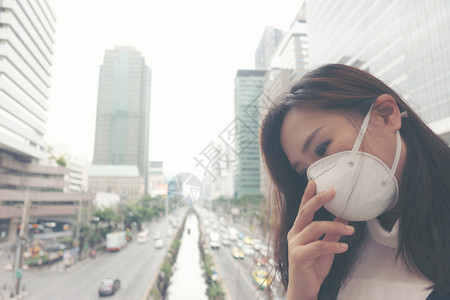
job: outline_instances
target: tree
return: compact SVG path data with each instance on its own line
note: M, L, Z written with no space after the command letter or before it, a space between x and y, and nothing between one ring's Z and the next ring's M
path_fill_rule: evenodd
M56 163L60 166L62 167L66 167L67 164L66 160L64 156L60 156L60 157L56 159Z
M121 217L118 212L117 209L110 207L105 207L107 208L99 209L97 208L94 212L93 216L97 218L98 218L98 223L101 224L107 224L107 232L111 232L117 228L117 224L121 221Z

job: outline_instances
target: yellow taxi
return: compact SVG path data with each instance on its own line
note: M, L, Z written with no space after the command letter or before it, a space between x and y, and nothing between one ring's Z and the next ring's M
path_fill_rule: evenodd
M237 247L233 247L235 248L232 248L232 254L235 259L243 259L244 257L244 253L241 248Z
M262 290L266 289L271 283L273 279L273 277L269 275L267 271L265 270L254 270L252 273L253 282Z
M251 237L247 236L246 235L243 239L243 242L248 245L251 245L252 243L253 242Z

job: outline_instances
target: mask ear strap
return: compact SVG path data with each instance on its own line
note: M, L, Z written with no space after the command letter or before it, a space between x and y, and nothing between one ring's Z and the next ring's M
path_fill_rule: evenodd
M399 131L400 130L396 131L396 139L397 143L396 148L396 152L391 170L390 171L390 175L393 176L394 176L399 162L401 151L401 140Z
M356 140L351 152L352 156L356 155L359 149L365 134L367 130L368 125L370 118L371 109L373 105L373 103L364 119L359 132L357 136Z

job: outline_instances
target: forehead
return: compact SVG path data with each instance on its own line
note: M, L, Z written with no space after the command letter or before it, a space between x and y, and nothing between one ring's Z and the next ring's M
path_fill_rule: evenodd
M295 136L308 135L313 131L320 127L330 124L332 124L343 118L339 115L322 110L314 108L304 107L294 107L288 111L283 121L280 135L282 144L293 138L292 134L295 133Z
M355 130L353 125L350 120L342 115L335 112L331 112L315 108L303 107L294 107L287 113L283 121L280 136L280 140L282 147L288 156L294 147L297 152L311 133L322 126L321 132L325 132L331 135L337 134L338 131Z
M325 121L331 117L336 116L336 114L332 114L326 111L314 108L304 107L295 107L290 109L283 120L282 129L289 129L293 128L305 130L309 128L317 128L318 124L322 126Z

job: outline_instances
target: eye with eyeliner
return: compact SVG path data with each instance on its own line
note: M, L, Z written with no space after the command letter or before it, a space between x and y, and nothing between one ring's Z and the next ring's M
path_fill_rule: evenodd
M331 140L327 140L316 147L315 152L318 156L324 156L326 152L328 146L331 142Z

